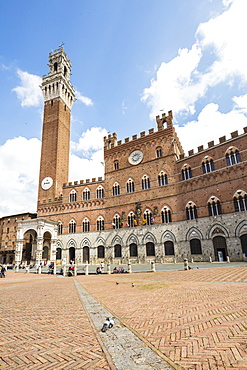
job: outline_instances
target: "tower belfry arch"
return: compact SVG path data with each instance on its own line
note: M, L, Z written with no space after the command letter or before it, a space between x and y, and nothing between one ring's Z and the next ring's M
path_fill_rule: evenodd
M70 80L72 65L62 47L49 54L49 73L43 76L41 87L44 99L44 114L43 119L42 142L40 169L39 186L38 199L40 203L46 202L60 196L63 184L68 182L69 160L70 138L70 114L73 103L75 100L75 92Z

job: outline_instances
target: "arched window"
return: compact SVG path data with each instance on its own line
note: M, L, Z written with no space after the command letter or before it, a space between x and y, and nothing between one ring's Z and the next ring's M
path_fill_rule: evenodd
M137 244L135 243L131 243L129 247L130 258L131 257L137 257L138 255L138 251Z
M239 153L238 149L234 148L230 147L232 148L229 148L226 154L226 162L227 166L231 166L235 164L240 163L241 161L240 153Z
M97 249L97 258L100 259L105 258L105 247L103 246L98 246Z
M114 162L114 170L118 170L119 168L119 161L117 160L115 161Z
M114 229L118 229L122 227L122 223L119 215L117 214L116 214L113 219L113 223L112 224L114 228Z
M76 224L75 220L72 219L69 224L69 233L75 233L76 231Z
M148 208L144 213L144 216L142 221L144 225L150 225L154 223L154 220L151 212Z
M134 212L130 212L128 216L128 226L131 227L138 226L136 225L135 224L135 217Z
M191 254L202 254L201 243L200 239L191 239L190 242L190 246Z
M142 189L145 190L150 188L150 181L148 176L144 175L142 179Z
M245 254L247 254L247 234L244 234L240 236L241 245L242 249L242 252Z
M161 157L162 155L162 148L161 147L157 147L156 152L157 158Z
M202 164L202 168L203 174L209 173L215 170L213 159L209 159L208 156L206 156L203 161Z
M89 232L90 230L90 222L88 218L84 218L82 225L82 231L85 232Z
M101 199L104 198L104 188L101 186L99 186L96 191L96 195L97 199Z
M90 200L90 190L87 188L85 188L83 192L83 200L85 201Z
M75 190L72 190L70 193L70 202L76 202L76 195L77 195Z
M162 170L158 176L158 184L159 186L163 186L168 184L168 179L166 174L165 174Z
M208 208L209 216L216 216L222 214L222 211L220 202L218 198L214 196L212 196L208 201Z
M191 178L192 178L192 172L191 167L186 164L185 164L183 169L182 170L182 180L187 180Z
M147 243L146 244L146 255L149 256L155 256L155 247L153 242L149 242Z
M192 202L191 201L187 203L186 208L186 216L187 220L189 220L196 219L197 217L197 212L196 205Z
M58 64L56 61L54 64L54 72L58 71L57 70Z
M63 226L61 221L59 221L58 224L58 234L62 234L63 230Z
M171 213L171 212L169 208L165 206L162 210L161 212L162 222L163 223L168 223L172 222Z
M245 192L241 190L237 190L237 191L234 195L234 204L235 212L246 211L247 209L247 196L246 192Z
M122 256L122 248L120 244L116 244L114 247L114 257L117 258L121 258Z
M105 230L104 229L104 220L102 216L99 216L97 220L97 231Z
M127 193L131 193L134 192L134 181L130 178L127 182L126 186L127 190Z
M64 74L65 78L67 74L67 69L65 65L64 67Z
M56 260L61 260L62 251L60 247L59 246L56 250Z
M166 241L164 244L165 251L165 255L172 255L176 254L174 252L174 243L171 241Z
M120 194L120 187L118 183L116 182L115 182L112 189L113 189L113 196L121 195Z

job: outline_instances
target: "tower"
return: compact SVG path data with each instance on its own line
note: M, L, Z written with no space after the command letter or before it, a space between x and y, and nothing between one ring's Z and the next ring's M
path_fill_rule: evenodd
M43 76L41 87L44 99L44 111L43 120L42 143L40 169L39 184L38 199L41 204L46 199L46 202L60 196L63 184L68 182L70 131L70 113L75 97L74 88L71 84L70 80L71 70L71 63L65 53L63 47L49 54L49 74Z

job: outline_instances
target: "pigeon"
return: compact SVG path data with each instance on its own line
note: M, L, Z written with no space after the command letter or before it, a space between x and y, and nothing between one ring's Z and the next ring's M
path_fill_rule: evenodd
M106 319L101 330L102 332L106 332L106 330L112 328L114 324L114 317L113 317L110 319L109 317L107 318Z
M117 285L120 283L116 282L116 286Z
M132 285L133 288L135 286L133 282Z

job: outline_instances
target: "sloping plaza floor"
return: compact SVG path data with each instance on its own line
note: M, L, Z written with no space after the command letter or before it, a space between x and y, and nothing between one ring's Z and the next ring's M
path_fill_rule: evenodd
M185 271L170 271L107 275L80 275L74 278L66 277L17 273L10 272L6 279L0 279L1 302L1 325L0 368L23 369L114 369L114 364L104 343L89 317L79 297L75 282L80 283L99 303L111 313L123 327L128 329L156 354L170 359L171 368L198 369L234 369L241 370L247 368L247 266L227 265L230 267L218 268L196 269ZM156 367L160 369L167 367Z

